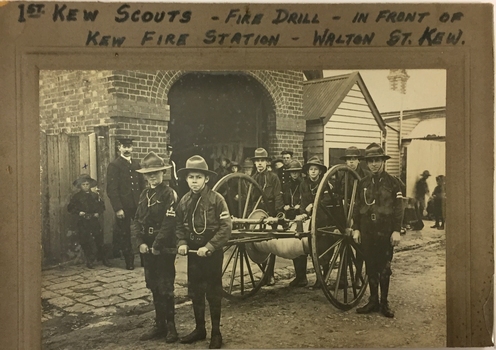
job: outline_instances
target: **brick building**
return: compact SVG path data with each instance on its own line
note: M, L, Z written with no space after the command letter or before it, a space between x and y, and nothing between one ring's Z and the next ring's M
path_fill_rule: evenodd
M261 70L228 72L144 71L40 71L41 178L42 182L43 239L45 254L57 261L67 259L64 255L68 242L66 236L72 225L64 208L72 191L71 182L80 173L88 173L97 178L102 195L105 200L105 172L108 164L115 156L115 139L120 136L129 136L135 140L134 157L141 158L151 150L167 158L165 151L168 142L174 146L174 159L179 168L183 166L186 159L193 154L202 154L212 168L217 166L217 160L222 155L239 162L252 155L255 148L264 146L272 156L287 148L294 150L296 159L303 160L303 140L306 127L303 115L302 89L304 80L322 77L322 71L273 71ZM113 214L108 201L104 220L105 241L110 241Z

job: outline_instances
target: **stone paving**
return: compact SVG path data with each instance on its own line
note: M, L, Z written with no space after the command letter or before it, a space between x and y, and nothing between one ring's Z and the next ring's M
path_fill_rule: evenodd
M96 264L94 269L89 269L84 265L59 267L42 271L42 322L69 314L86 314L90 316L105 316L114 314L120 311L127 311L151 305L152 299L150 291L145 287L143 267L139 267L139 259L136 260L136 269L131 271L124 269L124 261L119 259L112 259L113 267L106 267L102 265ZM402 241L396 251L413 249L439 241L444 238L445 230L430 229L432 222L426 221L423 231L408 231L406 235L402 236ZM176 270L175 291L178 308L187 300L187 293L186 258L178 256L176 262ZM277 258L275 273L276 280L293 278L294 270L291 260ZM309 267L313 266L310 261Z

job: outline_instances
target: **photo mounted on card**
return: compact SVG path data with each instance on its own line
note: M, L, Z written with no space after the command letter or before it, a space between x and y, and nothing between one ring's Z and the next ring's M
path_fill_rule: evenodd
M241 4L14 2L0 6L3 105L1 138L6 173L0 187L3 198L5 242L2 254L7 273L0 291L10 303L2 303L1 311L11 319L2 323L7 348L146 349L175 344L181 348L266 348L469 347L491 346L493 337L493 110L492 5L477 4Z

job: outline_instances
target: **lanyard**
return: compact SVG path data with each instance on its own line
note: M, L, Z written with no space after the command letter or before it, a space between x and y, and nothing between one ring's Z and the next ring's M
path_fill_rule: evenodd
M198 232L195 227L195 214L198 207L199 203L201 199L201 196L200 196L197 201L194 209L192 213L192 228L195 233L195 234L199 235L203 234L206 230L207 224L207 213L205 209L204 211L204 226L201 232Z

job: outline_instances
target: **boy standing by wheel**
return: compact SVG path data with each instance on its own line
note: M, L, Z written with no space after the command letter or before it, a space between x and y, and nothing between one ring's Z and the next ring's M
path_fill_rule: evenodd
M206 338L205 317L205 297L209 304L212 327L209 348L214 349L222 347L222 337L220 331L221 307L221 301L223 293L222 280L223 247L229 239L231 232L231 219L227 205L223 197L218 193L210 189L207 182L218 174L209 170L206 162L201 156L195 155L187 160L185 168L179 170L178 175L185 178L190 190L181 200L178 206L176 231L178 251L179 255L188 255L188 293L192 300L196 326L193 332L182 338L179 342L189 344ZM188 253L189 249L197 250L196 254Z
M370 296L367 304L357 309L357 313L364 314L380 311L386 317L394 317L394 312L389 308L388 297L391 269L391 263L393 255L393 246L399 244L402 218L402 193L398 181L385 171L385 161L391 157L384 154L383 148L374 142L366 148L364 158L372 174L361 179L358 185L357 197L353 217L353 238L357 244L361 244L364 254L369 284ZM381 293L380 302L378 291L380 286Z

